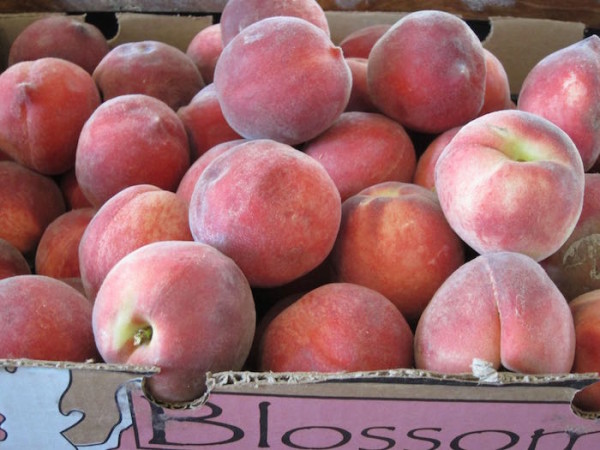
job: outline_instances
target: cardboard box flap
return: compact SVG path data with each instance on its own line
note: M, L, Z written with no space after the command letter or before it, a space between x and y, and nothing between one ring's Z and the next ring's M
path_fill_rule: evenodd
M489 34L483 42L484 47L493 53L502 63L506 69L509 76L509 81L512 94L517 95L528 72L546 55L579 41L584 37L585 25L577 22L569 22L541 19L533 19L509 17L490 17L490 23L491 29Z

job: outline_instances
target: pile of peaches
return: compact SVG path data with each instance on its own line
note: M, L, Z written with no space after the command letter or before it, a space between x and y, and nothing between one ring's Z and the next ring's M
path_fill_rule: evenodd
M186 51L152 40L111 45L97 27L68 16L50 16L32 22L12 42L6 69L0 75L0 279L0 358L85 361L158 366L161 372L148 378L148 394L165 403L189 402L203 395L206 372L232 370L337 372L413 368L456 374L472 372L474 361L484 361L495 369L534 374L600 371L600 166L600 38L594 35L539 60L513 98L503 63L486 49L466 21L443 11L426 10L404 14L396 23L367 25L334 44L324 12L315 0L268 2L229 0L218 23L198 31ZM600 394L589 388L586 405L600 410Z

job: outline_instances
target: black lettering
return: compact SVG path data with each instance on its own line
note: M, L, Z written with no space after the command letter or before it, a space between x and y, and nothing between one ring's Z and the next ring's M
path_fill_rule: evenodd
M359 450L387 450L392 448L395 446L395 442L393 439L383 436L371 434L371 430L387 430L394 431L396 427L369 427L362 430L361 435L367 438L383 441L388 444L386 445L388 446L375 449L367 449L360 446Z
M258 448L270 448L268 441L268 408L270 404L269 402L259 402L259 439Z
M465 437L477 434L492 433L498 433L507 435L510 439L510 442L506 445L494 450L504 450L512 447L519 442L519 436L512 432L504 430L479 430L475 431L464 433L454 438L450 444L450 448L453 450L469 450L460 446L460 443ZM475 448L481 448L480 446Z
M341 428L324 426L309 426L305 427L300 427L287 431L281 438L282 443L291 448L310 450L324 450L338 448L348 443L351 439L351 433ZM306 447L292 442L292 435L300 431L311 430L316 430L314 429L325 430L331 430L340 435L341 440L335 444L324 447L313 447L315 446Z
M187 445L206 446L223 445L238 441L244 437L244 433L242 429L233 425L212 420L222 414L222 409L213 403L207 402L204 406L210 409L207 415L198 417L194 416L184 416L186 417L171 416L160 406L150 403L152 411L152 423L153 435L149 442L150 444L169 445ZM178 422L194 422L199 424L215 426L231 431L231 437L222 441L212 442L199 442L187 443L168 441L166 434L166 426L169 421Z
M539 441L543 437L552 435L565 434L569 437L569 441L567 445L564 450L572 450L574 446L580 437L600 433L600 431L595 431L580 433L575 432L570 430L560 431L547 432L543 429L538 429L533 433L530 446L529 445L528 450L537 450Z
M441 441L436 439L423 436L417 436L416 432L424 430L430 430L439 432L443 429L440 428L420 428L411 430L406 434L409 438L417 440L430 442L433 446L426 450L433 450L441 447Z

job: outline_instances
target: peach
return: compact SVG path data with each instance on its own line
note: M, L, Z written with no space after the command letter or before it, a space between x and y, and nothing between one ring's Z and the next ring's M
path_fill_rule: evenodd
M150 40L123 43L113 48L99 63L92 75L105 101L126 94L144 94L159 99L175 110L189 103L193 97L205 84L200 72L191 58L178 48L166 43Z
M541 261L540 263L568 301L589 291L600 289L600 275L598 265L598 258L600 230L600 173L586 173L582 211L574 229L562 246L554 253Z
M483 106L479 112L480 115L495 111L506 109L511 109L514 107L511 95L509 79L503 64L492 52L484 48L484 52L486 67L486 81Z
M597 124L600 119L600 81L597 76L600 69L600 37L592 34L590 37L552 53L541 60L529 71L522 84L517 104L518 109L540 115L557 125L569 135L580 152L585 171L590 169L600 154L600 135Z
M574 362L572 369L573 373L600 372L600 290L595 289L584 293L571 300L569 304L573 316L576 344ZM600 384L595 383L578 392L574 398L573 404L584 411L600 411Z
M16 359L25 358L42 360L83 362L89 359L98 359L92 328L92 304L79 292L64 282L46 276L29 274L16 276L0 280L0 325L3 332L0 338L0 358Z
M14 276L31 274L31 268L25 256L12 244L8 241L0 238L0 279L8 278Z
M22 30L11 44L8 57L8 64L12 65L23 61L29 61L47 57L54 57L64 59L76 64L84 69L91 75L95 68L103 57L110 51L108 41L99 29L92 24L77 19L71 16L54 15L41 18L36 20Z
M27 257L33 253L46 227L56 218L65 212L65 203L59 187L53 179L43 175L11 161L0 161L0 205L0 238L8 241Z
M266 327L259 345L259 369L263 371L291 372L298 371L314 371L325 372L382 370L396 368L408 368L413 366L413 334L403 315L385 296L369 288L349 283L330 283L310 291L277 314Z
M412 182L431 190L435 190L435 166L441 154L446 146L450 141L454 137L461 127L459 126L450 129L436 136L426 147L419 157L416 166Z
M35 256L35 273L59 279L74 278L80 278L80 271L78 251L82 235L95 214L96 210L90 207L71 210L59 216L47 226L39 242Z
M270 139L291 145L296 145L315 137L329 127L344 110L348 102L352 86L351 73L341 51L321 29L303 19L292 17L280 16L263 19L243 29L223 50L215 68L214 82L223 114L230 126L243 137L249 139Z
M188 221L188 208L184 201L172 192L160 189L155 186L142 184L125 188L100 207L86 228L81 238L78 252L80 267L80 274L86 294L90 299L94 299L102 282L111 268L126 255L139 247L157 241L176 240L187 241L192 239Z
M486 114L475 119L462 127L442 152L435 167L435 189L448 222L460 237L479 254L494 251L511 251L523 253L539 261L557 251L574 229L582 209L584 188L584 174L582 161L575 145L566 133L543 117L515 109L509 109Z
M76 177L75 167L74 167L58 176L57 182L63 194L66 204L67 211L68 210L91 207L92 205L83 193L79 185L79 183Z
M465 123L477 116L484 102L486 71L483 47L477 36L465 22L456 16L443 11L426 10L409 13L401 18L376 42L369 55L367 78L372 101L380 111L399 122L407 128L416 131L436 134Z
M391 28L392 24L385 24L373 24L364 26L348 34L341 40L339 45L343 51L345 58L368 58L372 48L379 39Z
M352 85L350 97L346 107L345 111L379 112L373 103L368 90L367 73L368 60L364 58L349 57L345 57L346 62L351 71L352 79Z
M194 189L189 207L189 221L194 240L212 245L233 259L240 267L253 287L271 287L284 284L302 276L315 268L324 261L333 246L339 228L341 213L341 202L339 193L333 181L323 166L312 158L288 145L273 140L251 140L234 147L212 161L201 174Z
M181 107L177 112L178 115L185 127L189 138L191 161L194 161L209 149L220 143L242 138L229 124L224 117L214 84L211 83L199 91L193 98L188 105Z
M189 204L197 181L200 176L209 163L231 148L246 141L245 139L237 139L217 144L205 152L191 165L182 178L175 193Z
M223 45L221 27L221 23L215 23L204 28L195 35L189 43L186 49L186 55L196 64L205 84L211 84L213 80L216 63L223 49Z
M329 25L326 15L319 3L314 0L281 0L274 2L268 2L261 0L228 0L223 9L220 20L223 45L226 46L238 34L247 27L263 19L278 16L289 16L303 19L319 28L329 37L330 35Z
M251 288L239 267L230 259L212 247L196 242L166 241L152 243L136 250L119 261L107 275L94 304L92 321L95 339L101 355L108 362L121 364L154 365L160 367L160 373L151 376L146 383L151 397L161 402L178 403L197 399L205 390L205 375L209 371L240 370L249 353L255 329L255 311Z
M504 369L516 372L539 374L566 373L570 371L574 360L575 346L575 331L572 315L565 299L549 277L536 261L523 254L511 252L493 252L478 256L457 269L441 286L425 309L418 323L415 333L415 360L417 368L446 373L471 372L474 360L483 360L496 369Z
M435 292L446 278L465 262L463 244L448 224L433 192L411 183L385 182L367 188L343 202L341 226L331 256L336 281L359 284L378 291L395 304L410 324L414 326L423 310Z
M412 180L416 165L416 154L412 141L403 127L398 123L381 114L364 112L345 112L325 131L315 138L306 143L303 149L305 153L320 162L326 169L338 188L342 201L364 189L372 185L388 181L397 181L408 182Z
M92 115L82 129L76 152L75 167L76 177L81 190L92 206L98 207L124 188L138 184L151 184L166 190L175 191L180 181L190 164L190 155L188 139L184 125L175 112L158 99L142 94L128 94L105 101Z
M32 61L25 61L13 65L0 74L0 148L14 160L29 168L46 175L57 175L66 171L74 166L78 138L84 124L100 103L100 95L89 73L75 64L62 59L46 57Z

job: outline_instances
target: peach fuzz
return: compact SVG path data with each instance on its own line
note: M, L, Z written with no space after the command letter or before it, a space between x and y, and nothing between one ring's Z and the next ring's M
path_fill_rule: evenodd
M450 141L454 137L461 127L454 127L436 136L426 147L419 157L416 166L412 182L431 190L435 190L435 166L441 154L446 146Z
M246 141L245 139L236 139L234 140L220 143L211 148L204 153L197 159L194 162L186 172L182 178L175 193L189 205L196 183L202 173L209 163L231 148Z
M189 103L193 97L205 84L200 72L194 62L183 51L176 47L159 41L146 40L123 43L113 48L99 63L92 75L102 95L104 101L121 95L132 94L145 94L163 101L174 110Z
M62 59L48 57L31 61L24 61L11 66L0 74L0 149L14 160L29 168L46 175L57 175L72 168L74 164L78 138L84 124L100 103L100 95L89 73L75 64Z
M277 1L249 0L228 0L223 9L220 20L223 45L225 46L245 28L263 19L278 16L288 16L302 19L307 21L320 29L329 37L330 35L329 24L324 11L317 1L313 0L281 0Z
M312 158L288 145L270 140L252 140L235 146L212 161L201 174L194 189L189 207L189 221L193 237L197 241L212 245L233 259L240 267L253 287L273 287L293 281L314 269L325 260L333 245L339 228L341 213L341 202L339 193L333 181L323 166Z
M47 226L39 242L35 256L35 273L59 279L80 278L80 269L78 251L82 235L95 214L96 210L88 207L68 211L58 217Z
M575 331L572 315L565 299L548 276L535 260L523 254L511 252L494 252L478 256L457 269L442 285L433 297L421 316L415 332L415 362L417 368L446 373L471 373L474 360L479 359L491 364L493 368L535 374L568 373L572 367L575 351Z
M3 332L0 336L0 358L14 359L23 358L56 361L84 362L89 359L98 359L92 328L92 305L80 292L62 281L40 275L21 275L0 280L0 325Z
M86 294L90 299L94 299L101 284L109 270L123 257L137 248L153 242L171 240L191 241L192 238L188 222L188 208L184 201L172 192L163 190L151 185L135 185L121 191L100 207L86 228L81 238L78 252L80 267L80 274Z
M408 182L412 180L416 165L416 153L411 139L403 127L398 123L381 114L364 112L344 112L327 130L305 144L303 151L323 165L338 188L342 201L370 186L387 181L397 181Z
M0 161L0 205L0 238L8 241L27 257L32 255L46 227L56 218L65 212L66 208L62 194L57 184L52 178L45 176L11 161Z
M280 16L263 19L243 29L223 50L215 68L214 83L224 116L231 127L243 137L249 139L270 139L291 145L299 144L315 137L329 127L345 109L350 96L352 85L351 73L341 51L321 29L303 19Z
M582 294L571 300L569 304L573 317L576 343L574 363L572 369L572 373L600 372L600 290L595 289ZM600 411L600 384L595 383L579 391L574 397L573 404L584 411Z
M150 397L164 403L177 403L191 401L200 397L205 391L205 374L210 371L240 370L249 353L255 329L255 309L251 289L243 274L233 261L212 247L200 243L167 241L152 243L136 250L120 260L108 274L98 293L93 310L92 324L98 349L105 361L113 363L159 366L161 372L146 379Z
M12 244L8 241L0 238L0 280L3 279L18 275L24 275L31 274L31 267L23 254Z
M190 155L188 139L184 125L174 111L158 99L142 94L129 94L105 101L92 115L82 129L77 148L75 166L76 177L80 188L92 206L97 208L124 188L138 184L151 184L166 190L175 191L180 181L190 164Z
M441 11L425 10L409 13L398 20L376 43L369 54L367 78L372 101L381 112L396 120L410 130L436 134L465 123L477 116L483 104L485 88L486 70L483 46L476 35L463 20L449 13Z
M199 31L192 39L189 43L186 49L186 55L194 62L201 74L203 81L206 85L211 84L213 80L216 63L223 49L223 43L220 23L215 23Z
M332 372L345 371L351 372L400 368L409 368L413 366L413 334L407 322L398 309L383 295L366 287L349 283L330 283L310 291L277 314L265 328L258 350L259 370L283 372L306 371Z
M339 45L341 48L346 58L368 58L372 48L379 39L391 28L392 24L385 24L373 24L362 27L348 34L341 40Z
M568 301L589 291L600 289L600 279L598 271L598 254L600 247L600 173L586 173L582 211L574 229L562 246L554 253L540 262L542 266L561 291Z
M364 58L350 57L345 57L346 62L351 72L352 78L352 85L350 97L345 109L346 113L348 111L378 112L378 110L373 103L368 90L367 73L368 60Z
M190 152L190 160L194 161L208 150L216 145L224 142L242 138L229 124L225 118L222 111L214 84L211 83L198 92L192 99L190 103L180 108L177 113L185 127L189 138Z
M70 16L53 15L36 20L22 30L11 44L8 57L8 64L13 65L22 61L29 61L47 57L54 57L64 59L76 64L91 74L100 61L110 50L109 42L96 26Z
M525 78L521 87L517 104L518 109L537 114L553 122L569 135L579 150L586 171L592 167L600 154L600 134L597 129L600 118L600 80L597 75L600 70L600 37L593 35L585 39L553 53L540 60L529 72Z
M448 276L464 263L464 251L463 244L448 224L433 192L411 183L385 182L367 188L343 202L341 226L331 256L335 280L363 285L381 293L396 305L410 324L414 326L423 310L435 292Z
M482 115L491 112L506 109L512 109L514 106L511 96L510 85L507 73L501 61L490 51L484 48L484 52L486 67L486 79L483 105L478 115Z
M487 113L463 126L442 152L435 167L435 189L447 220L458 235L478 253L497 251L513 251L523 253L539 261L557 251L574 229L582 209L584 188L584 173L581 158L573 142L564 131L540 116L514 109Z

